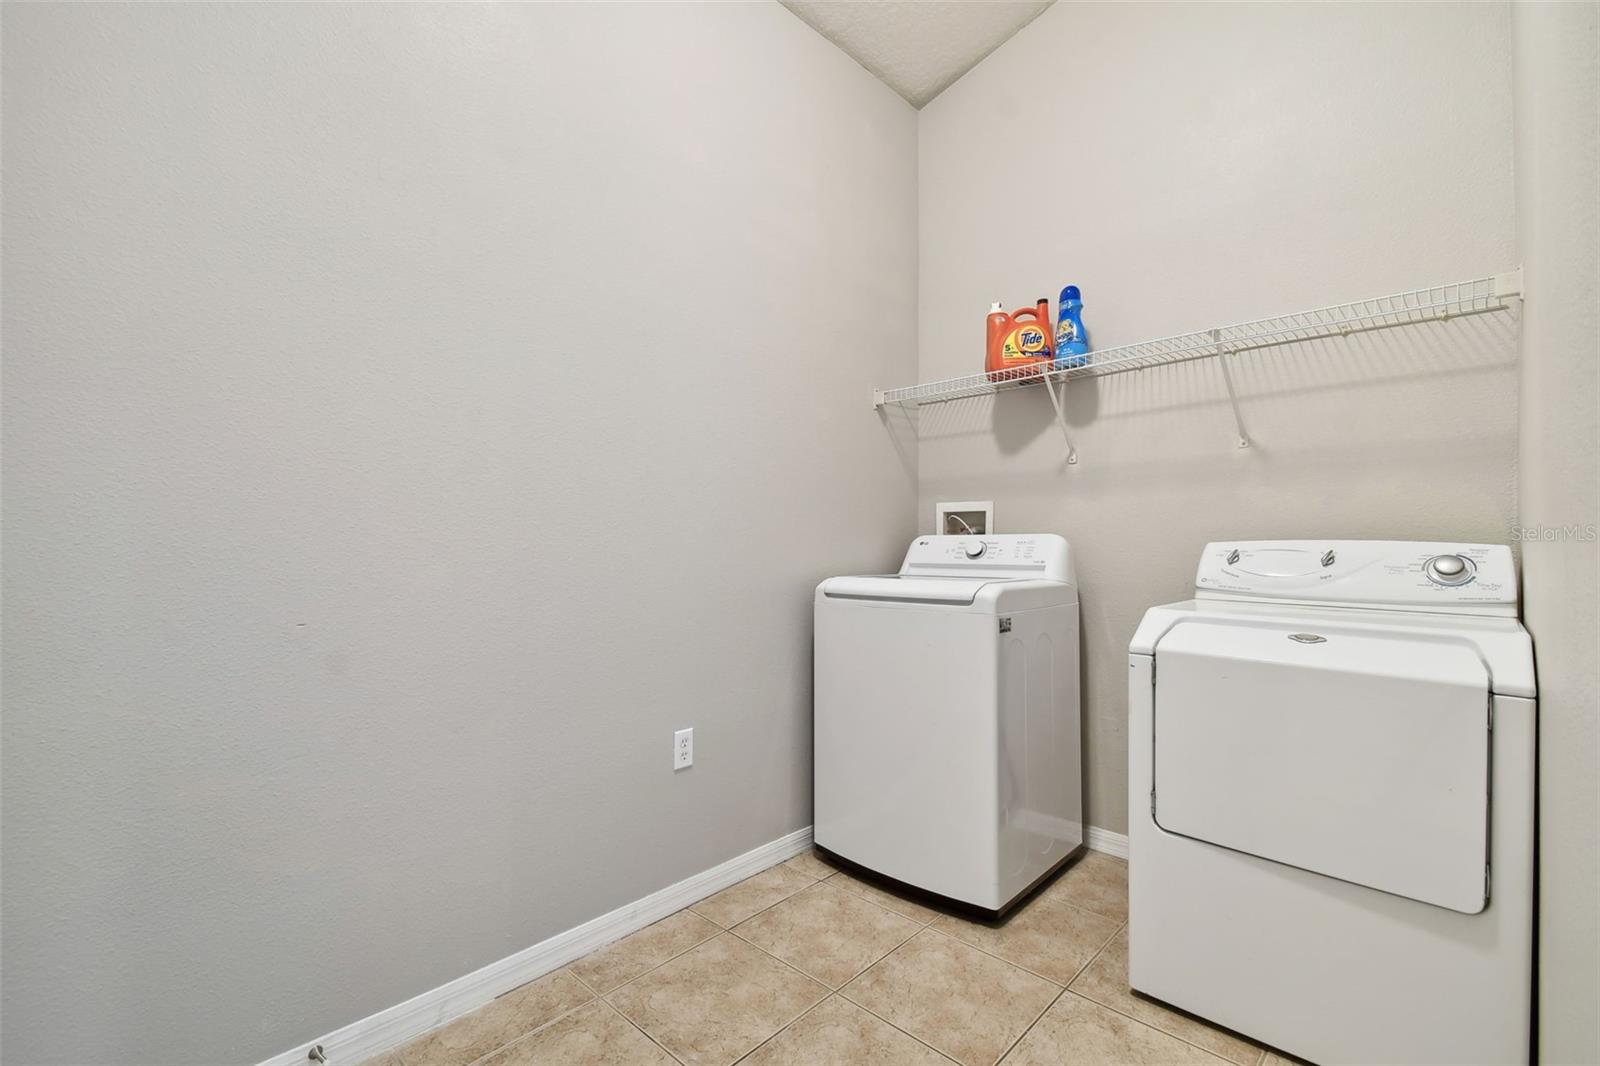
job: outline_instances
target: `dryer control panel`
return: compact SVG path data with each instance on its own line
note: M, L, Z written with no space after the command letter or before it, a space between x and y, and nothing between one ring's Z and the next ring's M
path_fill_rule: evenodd
M1198 565L1195 587L1199 597L1328 604L1376 609L1420 610L1515 616L1517 612L1517 579L1509 546L1440 542L1326 541L1239 541L1208 544Z

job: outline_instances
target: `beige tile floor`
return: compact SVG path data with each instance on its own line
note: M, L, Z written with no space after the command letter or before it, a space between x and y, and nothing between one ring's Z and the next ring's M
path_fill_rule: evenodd
M741 882L371 1061L367 1066L675 1066L823 1066L827 1064L1056 1066L1147 1063L1284 1066L1289 1062L1237 1036L1133 994L1127 988L1127 870L1124 861L1090 852L1000 925L968 921L861 881L809 852Z

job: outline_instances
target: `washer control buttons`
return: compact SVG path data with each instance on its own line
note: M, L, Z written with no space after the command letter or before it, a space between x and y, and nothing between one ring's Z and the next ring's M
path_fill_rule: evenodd
M1331 548L1321 556L1320 562L1322 567L1326 568L1332 566L1336 560L1336 554Z
M1454 586L1465 584L1475 577L1475 567L1471 560L1460 555L1448 554L1430 558L1424 565L1424 574L1431 581L1439 585Z
M1241 554L1238 549L1234 549L1226 556L1226 562L1231 565L1240 562Z
M976 559L981 557L986 553L987 546L982 540L974 540L966 543L964 547L966 557L969 559Z

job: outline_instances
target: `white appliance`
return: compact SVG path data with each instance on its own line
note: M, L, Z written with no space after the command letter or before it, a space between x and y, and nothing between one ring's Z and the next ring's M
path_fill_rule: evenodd
M821 848L875 873L998 915L1083 845L1080 733L1078 602L1069 545L1055 534L923 537L912 542L898 575L831 578L815 594L815 842Z
M1508 547L1443 543L1289 541L1215 543L1206 547L1198 568L1195 599L1149 610L1130 645L1130 983L1135 990L1317 1063L1528 1063L1533 945L1535 678L1530 638L1517 619L1517 579Z

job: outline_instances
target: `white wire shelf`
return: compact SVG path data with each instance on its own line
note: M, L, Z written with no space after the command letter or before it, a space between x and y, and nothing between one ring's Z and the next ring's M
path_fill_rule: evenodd
M1521 270L1508 273L1414 290L1091 352L1086 366L1041 371L1035 367L967 375L873 392L873 406L916 406L995 393L1029 385L1119 373L1353 333L1508 309L1521 293Z
M1069 379L1102 376L1208 358L1218 358L1234 409L1240 447L1250 446L1242 424L1226 355L1411 324L1437 321L1510 309L1523 293L1521 268L1512 272L1434 286L1090 352L1086 366L1043 369L1037 366L967 375L872 392L874 409L892 405L907 408L993 394L1031 385L1047 384L1064 437L1067 431L1060 395ZM1068 439L1068 463L1076 463L1076 454Z

